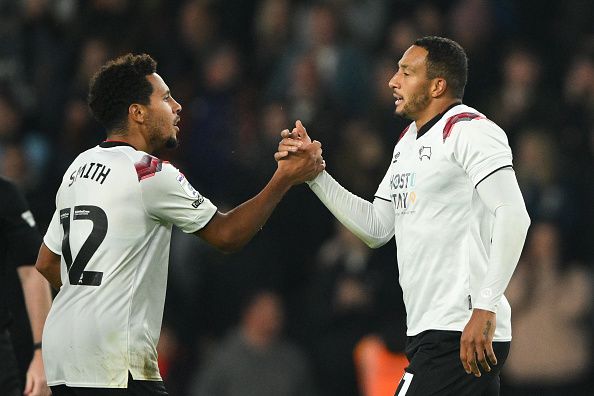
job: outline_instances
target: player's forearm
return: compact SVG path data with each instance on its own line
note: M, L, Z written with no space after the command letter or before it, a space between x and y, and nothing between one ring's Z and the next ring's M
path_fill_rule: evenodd
M390 202L381 202L377 199L373 204L351 193L343 187L326 172L322 172L317 178L308 183L311 189L321 201L344 226L370 247L374 248L382 246L394 236L394 226L393 219L390 220L393 213Z
M474 307L496 312L497 306L512 276L522 251L528 228L530 224L530 219L525 207L513 170L509 168L498 171L476 187L479 195L488 208L494 215L494 219L488 268L487 272L480 286L479 292L473 302Z
M480 288L479 294L475 300L474 305L476 308L480 308L496 312L496 308L502 295L507 287L520 257L530 222L527 212L522 208L516 208L509 206L503 206L498 208L493 229L492 242L489 263L489 268Z
M47 282L36 270L33 266L24 266L18 268L18 273L21 281L25 302L26 308L31 326L34 343L41 342L43 327L51 305L51 292Z

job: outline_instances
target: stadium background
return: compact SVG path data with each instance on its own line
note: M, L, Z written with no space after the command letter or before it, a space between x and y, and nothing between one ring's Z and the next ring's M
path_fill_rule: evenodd
M16 182L26 193L42 233L49 222L60 177L76 154L102 141L103 133L87 112L85 98L89 77L108 59L128 51L150 53L159 63L158 69L183 107L179 150L160 153L181 169L197 189L224 210L256 194L276 167L273 158L279 131L289 126L301 118L312 136L322 142L328 169L346 188L370 200L384 173L395 139L407 123L393 117L393 99L386 85L403 51L419 35L445 35L459 41L469 53L470 67L465 103L478 108L506 130L514 153L514 165L533 223L523 256L507 294L514 308L514 345L504 374L505 394L592 394L592 268L594 251L594 3L587 0L567 0L562 2L473 0L444 1L330 0L324 2L277 0L144 0L0 0L0 174ZM239 322L246 301L258 290L275 290L284 302L284 338L305 356L314 387L320 395L355 395L360 394L352 349L366 336L377 335L393 351L402 350L404 318L392 245L370 252L339 226L305 186L293 188L253 243L241 253L223 256L194 238L174 233L161 356L164 378L172 395L194 395L218 346ZM27 335L22 316L15 323L16 342L23 362L28 352Z

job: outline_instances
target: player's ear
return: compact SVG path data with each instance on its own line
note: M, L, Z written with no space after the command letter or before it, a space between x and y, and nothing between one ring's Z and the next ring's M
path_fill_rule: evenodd
M137 104L132 104L129 106L128 113L129 117L133 120L139 123L143 123L144 122L144 118L146 114L146 110L143 105Z
M432 97L436 98L441 96L446 92L447 86L447 82L444 78L437 77L432 80L431 85L431 93Z

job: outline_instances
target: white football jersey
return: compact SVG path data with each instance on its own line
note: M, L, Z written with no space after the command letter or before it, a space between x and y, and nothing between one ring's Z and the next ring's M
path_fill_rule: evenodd
M75 387L127 387L128 372L137 380L161 380L157 363L156 346L160 333L166 290L171 231L174 224L189 234L205 226L216 213L216 207L193 188L181 172L169 163L135 149L127 144L107 141L80 154L66 171L56 197L56 210L44 239L45 246L61 257L61 274L62 286L53 303L43 331L43 355L48 385L64 384Z
M504 131L473 108L460 104L451 108L426 132L418 138L415 122L409 126L395 146L391 164L376 193L376 197L393 203L399 275L407 313L407 335L412 336L427 330L445 330L462 331L472 312L472 300L476 297L487 270L491 243L491 232L494 218L479 198L475 186L494 171L512 165L512 154ZM511 341L511 308L503 295L497 309L497 320L494 341Z

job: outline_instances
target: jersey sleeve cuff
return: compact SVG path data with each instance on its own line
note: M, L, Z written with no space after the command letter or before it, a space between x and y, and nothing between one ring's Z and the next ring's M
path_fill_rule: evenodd
M194 233L205 227L214 217L218 210L216 206L212 205L211 209L212 213L208 216L206 221L198 222L192 222L183 227L180 227L181 230L186 233Z
M495 313L497 313L498 304L497 304L490 302L478 300L473 302L473 309L480 309L488 311Z
M43 239L43 242L47 248L55 254L57 255L61 255L61 249L57 247L56 246L50 239L46 234Z
M315 178L309 181L306 181L306 184L311 187L314 185L319 184L317 185L322 185L322 184L328 175L329 174L325 171L327 170L324 170L318 174Z
M512 158L510 154L506 153L505 154L490 158L473 167L468 173L471 180L474 186L478 185L479 183L496 170L506 167L512 167Z

